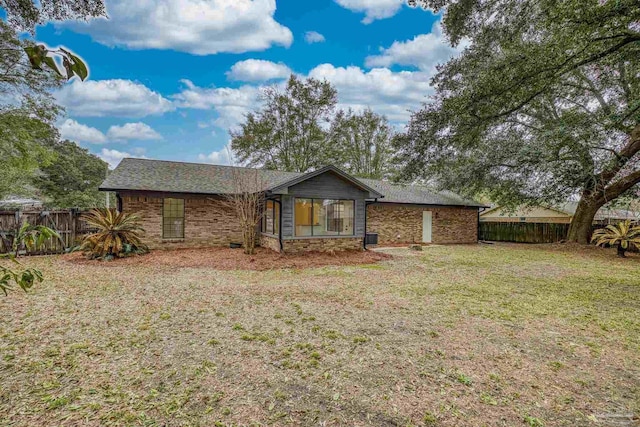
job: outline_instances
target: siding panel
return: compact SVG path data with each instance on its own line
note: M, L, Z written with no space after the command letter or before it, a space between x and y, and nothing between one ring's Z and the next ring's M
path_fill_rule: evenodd
M355 200L355 220L354 218L355 237L360 238L364 236L365 222L365 202L366 192L354 186L331 172L317 176L288 188L288 195L283 195L283 238L294 238L294 198L343 199ZM343 236L336 238L345 238Z

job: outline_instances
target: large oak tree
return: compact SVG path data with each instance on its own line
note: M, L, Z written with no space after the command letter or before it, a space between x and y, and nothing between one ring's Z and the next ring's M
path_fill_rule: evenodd
M458 57L441 66L432 82L436 90L432 102L414 114L405 134L397 139L401 159L406 162L404 178L432 178L442 185L469 194L485 192L497 203L510 205L560 202L571 196L579 196L580 201L569 232L569 240L586 244L594 215L601 206L633 189L640 181L640 3L635 0L417 0L409 2L444 12L443 28L453 44L469 39L469 47Z

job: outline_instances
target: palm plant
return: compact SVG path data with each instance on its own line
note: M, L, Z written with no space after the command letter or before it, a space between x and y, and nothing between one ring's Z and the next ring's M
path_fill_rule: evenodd
M617 253L619 257L625 257L625 253L628 249L632 249L635 247L640 248L640 226L634 225L628 220L626 220L614 225L608 225L604 228L596 230L593 234L591 241L598 246L617 246Z
M101 208L97 209L93 209L84 215L84 219L89 225L98 229L98 231L85 236L80 249L84 251L89 258L112 259L115 257L123 257L135 254L140 254L148 252L147 246L142 243L142 238L144 230L140 225L140 217L136 214L126 214L112 209Z

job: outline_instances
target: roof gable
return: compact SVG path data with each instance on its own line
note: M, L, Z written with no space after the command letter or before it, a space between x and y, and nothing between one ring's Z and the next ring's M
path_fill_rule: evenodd
M287 194L288 188L293 187L307 181L325 174L334 174L344 181L369 194L365 197L375 199L384 197L383 195L361 181L349 174L332 165L330 165L297 177L295 177L288 181L277 185L270 188L269 191L275 194Z

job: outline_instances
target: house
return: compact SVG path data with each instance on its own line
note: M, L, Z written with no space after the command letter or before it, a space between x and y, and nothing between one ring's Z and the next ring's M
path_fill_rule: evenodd
M43 204L42 200L34 198L14 196L8 196L7 198L0 200L0 209L5 210L13 210L17 209L24 210L30 209L35 210L43 208Z
M514 222L537 223L550 223L569 224L575 214L578 204L577 202L568 202L561 205L550 207L541 206L527 207L520 207L514 210L511 210L497 206L481 212L480 217L480 222ZM603 206L596 214L594 218L594 224L604 224L613 223L628 219L634 221L640 220L640 212L632 210L616 209L609 206Z
M148 245L153 248L223 246L242 241L241 230L234 212L223 203L226 196L233 193L239 179L250 175L259 177L266 199L265 212L260 231L260 245L277 251L291 253L306 251L357 250L365 247L365 233L378 233L378 245L405 243L473 243L478 241L478 213L482 205L448 192L431 192L426 187L396 185L376 180L358 179L333 166L328 166L309 173L296 173L226 166L127 158L123 160L101 185L99 190L116 192L120 211L140 213Z

